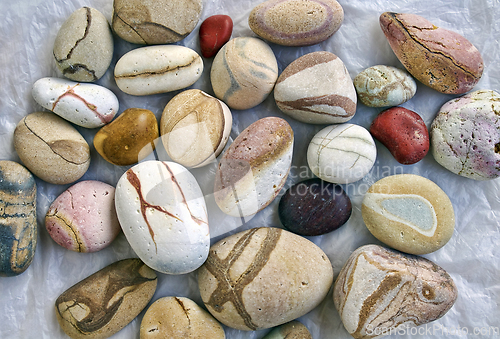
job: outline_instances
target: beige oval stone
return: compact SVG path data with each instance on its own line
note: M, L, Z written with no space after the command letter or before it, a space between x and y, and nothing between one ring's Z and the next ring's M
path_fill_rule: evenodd
M161 339L165 338L174 339L224 339L225 335L224 330L220 323L206 311L190 299L183 297L164 297L157 300L149 307L142 320L140 330L140 339Z
M279 326L275 328L269 333L261 339L313 339L307 327L298 321L295 320L288 323Z
M335 306L339 313L345 329L356 339L380 337L380 334L399 333L396 329L400 326L406 329L428 323L438 319L445 315L452 307L457 297L457 289L451 277L445 270L429 260L418 256L408 255L376 245L365 245L353 252L339 274L334 286L333 298Z
M72 13L60 28L54 42L53 53L57 66L64 76L74 81L85 82L92 82L101 78L106 72L110 65L113 56L114 46L112 33L107 20L102 13L93 8L83 7Z
M52 113L46 112L35 112L27 116L19 122L14 132L14 146L21 160L30 171L41 179L53 184L66 184L74 182L83 176L89 167L90 161L90 149L88 144L81 134L67 121Z
M166 151L173 161L187 167L201 167L213 161L223 150L228 140L232 125L232 113L225 103L198 89L192 89L180 93L171 99L165 107L161 117L160 130L162 141Z
M144 264L140 259L133 258L119 261L108 266L95 273L71 287L60 295L55 302L56 317L63 331L73 339L102 339L107 338L119 331L134 319L147 305L155 293L157 284L157 277L155 272Z
M413 254L425 254L433 252L445 245L453 235L455 224L454 210L450 200L446 194L440 187L430 180L420 176L411 174L404 174L385 177L371 186L364 197L361 209L364 222L371 233L378 239L387 245L400 251Z
M199 20L203 8L203 4L202 0L113 0L112 30L120 37L129 42L137 44L165 44L177 42L185 38L196 26Z
M198 282L202 299L210 313L221 322L230 327L242 330L258 330L280 325L304 315L316 307L327 295L333 280L333 270L327 255L317 246L305 238L278 228L255 228L232 235L220 241L211 247L208 259L198 272Z

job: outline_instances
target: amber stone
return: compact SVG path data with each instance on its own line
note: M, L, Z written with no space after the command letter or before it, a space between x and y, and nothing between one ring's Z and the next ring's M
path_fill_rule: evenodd
M117 119L100 129L96 134L94 138L94 145L97 151L104 159L113 164L121 166L125 166L135 164L150 154L155 148L155 142L159 137L158 123L155 114L149 110L137 108L129 108L119 115Z

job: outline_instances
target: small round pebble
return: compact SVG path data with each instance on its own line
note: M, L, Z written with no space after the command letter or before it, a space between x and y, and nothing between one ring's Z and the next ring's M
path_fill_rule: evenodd
M408 72L391 66L377 65L365 69L354 78L354 84L360 101L367 106L372 107L378 107L397 106L409 100L415 95L417 88L416 82Z
M474 180L488 180L498 178L500 174L500 121L498 117L500 110L500 94L491 90L479 90L449 101L443 105L431 125L431 143L432 153L436 161L444 167L454 173Z
M279 326L275 328L265 336L261 339L313 339L307 327L298 321L295 320L288 323Z
M424 121L417 113L402 107L392 107L382 112L375 118L370 127L370 132L372 136L386 146L394 157L399 163L407 165L416 163L425 157L429 149L429 134Z
M368 229L378 240L395 249L407 253L420 255L434 252L446 244L454 233L455 221L454 211L451 201L443 190L433 182L421 176L410 174L403 174L385 177L374 184L370 187L363 200L361 208L363 219Z
M326 182L318 178L312 178L296 184L289 188L281 198L278 209L280 221L287 230L300 235L309 236L313 236L325 234L334 230L345 224L351 215L352 208L350 199L341 186Z
M210 75L211 83L215 94L219 99L223 101L231 108L241 110L249 109L256 106L266 99L273 89L278 77L278 66L276 58L271 48L264 42L258 38L248 37L238 37L229 41L222 47L214 58Z
M375 143L368 130L360 126L352 124L329 125L317 133L310 142L307 152L307 161L310 168L316 176L325 181L342 184L355 182L363 178L372 168L375 162L377 153Z
M78 183L70 187L53 201L48 210L45 217L45 225L48 232L54 241L66 249L78 252L96 252L101 250L110 245L121 230L117 217L114 202L115 187L103 182L92 180L86 180Z
M233 20L227 15L213 15L204 20L199 29L199 36L201 53L203 57L208 58L215 56L222 46L230 40L233 28Z
M173 339L225 339L225 333L221 324L209 313L202 308L192 300L184 297L164 297L155 301L147 310L141 322L140 331L140 339L162 339L166 338Z

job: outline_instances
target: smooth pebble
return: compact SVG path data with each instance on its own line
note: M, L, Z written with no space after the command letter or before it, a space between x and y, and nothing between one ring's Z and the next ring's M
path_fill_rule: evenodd
M225 43L229 42L233 29L233 20L227 15L214 15L205 19L200 26L199 31L199 37L201 53L203 57L208 58L215 56Z
M307 327L298 321L295 320L288 323L279 326L275 328L265 336L261 339L313 339Z

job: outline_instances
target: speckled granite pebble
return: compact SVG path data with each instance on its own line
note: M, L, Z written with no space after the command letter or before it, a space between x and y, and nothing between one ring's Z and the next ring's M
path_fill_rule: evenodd
M411 99L415 94L417 89L417 85L414 79L405 71L392 66L379 65L368 68L359 73L354 79L354 85L360 101L367 106L372 107L376 107L397 106Z
M67 249L78 252L95 252L103 249L111 244L121 230L116 214L114 203L114 198L115 188L112 186L103 182L92 180L84 180L70 187L55 199L50 206L45 217L45 225L48 232L55 242Z
M449 101L442 106L431 125L431 150L436 161L444 167L454 173L474 180L488 180L498 178L500 174L500 121L498 117L500 110L500 94L491 90L479 90Z
M385 177L371 186L365 195L361 208L362 216L369 231L379 240L389 246L400 251L412 254L425 254L433 252L445 245L453 235L455 224L455 219L453 206L447 195L440 187L430 180L420 176L411 174L404 174Z
M458 292L453 280L445 270L434 263L424 258L405 254L376 245L367 245L357 249L353 252L340 272L334 285L333 300L345 328L350 335L357 339L379 338L389 333L398 334L400 329L404 328L408 334L411 328L434 321L444 316L452 307L457 297Z
M334 34L340 27L344 18L344 12L340 4L335 0L323 0L319 1L313 0L268 0L258 5L251 11L248 21L250 28L259 36L269 41L280 45L291 46L303 46L315 44L324 41Z
M36 198L37 192L35 180L32 174L23 166L13 161L1 160L0 163L0 277L11 276L15 276L24 272L30 265L34 257L37 244L37 239Z
M53 53L57 66L64 76L74 81L85 82L92 82L101 78L106 72L110 65L113 55L114 45L112 33L107 20L104 15L94 8L82 7L72 13L62 25L59 30L54 43Z

